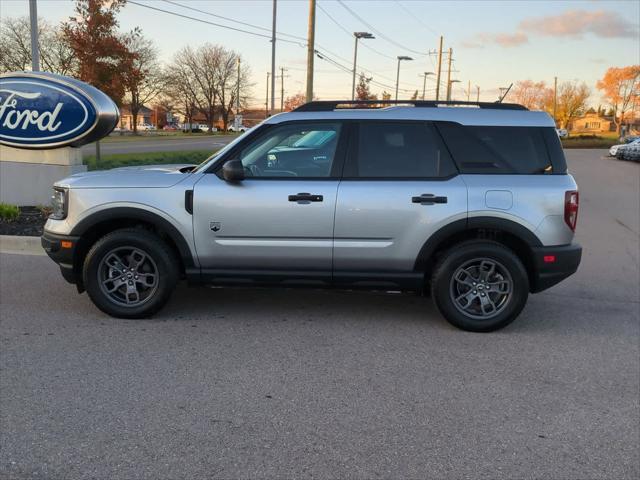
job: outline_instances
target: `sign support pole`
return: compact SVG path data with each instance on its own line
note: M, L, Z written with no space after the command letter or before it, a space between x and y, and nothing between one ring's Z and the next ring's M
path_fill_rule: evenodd
M36 72L40 70L39 59L39 48L38 39L39 33L38 29L37 6L37 0L29 0L30 24L31 49L32 65L32 71Z

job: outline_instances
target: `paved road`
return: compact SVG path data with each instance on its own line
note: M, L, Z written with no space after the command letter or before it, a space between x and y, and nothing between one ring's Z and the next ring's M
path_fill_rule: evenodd
M0 329L0 478L76 478L119 479L355 477L360 478L636 478L640 475L639 342L639 165L601 159L599 151L569 151L570 165L581 186L579 237L585 248L584 263L576 276L548 292L533 296L520 318L505 330L488 335L458 331L444 322L427 299L411 296L359 293L248 289L180 289L166 309L152 321L118 321L102 314L62 279L47 257L0 255L1 324Z
M173 137L169 138L165 137L143 139L139 140L114 140L100 142L101 154L139 153L144 152L154 152L188 150L205 150L207 149L216 150L227 144L237 137L236 135L216 135L214 136L195 136ZM95 142L82 147L83 154L88 155L95 155Z

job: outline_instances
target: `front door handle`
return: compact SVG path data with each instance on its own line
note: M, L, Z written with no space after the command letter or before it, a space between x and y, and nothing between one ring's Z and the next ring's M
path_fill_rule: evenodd
M318 195L302 192L304 193L300 193L293 195L289 195L287 199L291 202L323 202L323 195Z
M445 196L436 196L432 194L423 194L421 195L412 197L412 203L419 203L424 205L443 204L448 203L448 198Z

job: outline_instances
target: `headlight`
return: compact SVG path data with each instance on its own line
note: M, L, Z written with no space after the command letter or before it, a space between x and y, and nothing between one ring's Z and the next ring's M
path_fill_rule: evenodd
M68 190L61 188L54 188L52 198L52 212L49 217L50 218L56 220L62 220L66 218L68 209Z

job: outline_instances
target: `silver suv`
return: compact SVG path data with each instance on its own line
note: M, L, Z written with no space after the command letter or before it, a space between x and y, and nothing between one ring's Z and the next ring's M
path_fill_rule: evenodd
M430 293L443 316L455 326L472 331L492 331L511 323L524 308L528 295L549 288L578 270L582 248L573 242L578 210L578 188L568 169L552 120L546 113L528 111L519 105L484 103L458 105L430 102L384 102L390 105L331 102L310 102L294 111L273 116L222 149L199 166L130 167L75 175L54 184L55 211L46 224L42 243L49 256L59 264L64 278L87 292L97 307L112 316L128 318L148 317L164 306L180 278L192 284L306 286Z

